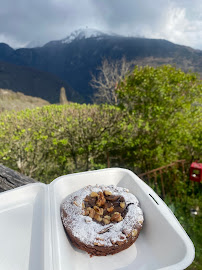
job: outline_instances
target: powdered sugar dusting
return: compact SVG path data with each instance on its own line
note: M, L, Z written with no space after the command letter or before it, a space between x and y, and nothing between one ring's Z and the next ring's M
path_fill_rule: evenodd
M88 186L73 193L67 197L61 207L67 215L64 216L62 211L61 214L64 226L70 228L74 236L87 245L95 246L95 244L105 246L111 246L115 243L119 241L125 241L127 235L131 234L133 229L142 227L143 219L143 215L142 211L139 206L139 203L137 199L133 194L129 193L127 189L121 187L111 186L98 185L96 186ZM92 218L83 215L82 202L84 201L85 197L91 194L91 192L103 192L104 190L108 190L114 195L118 195L122 196L125 200L126 206L128 206L128 211L124 219L117 223L111 223L107 225L102 225L92 220Z

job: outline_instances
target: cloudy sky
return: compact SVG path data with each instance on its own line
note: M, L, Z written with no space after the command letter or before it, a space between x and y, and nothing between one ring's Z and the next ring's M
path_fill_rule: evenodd
M202 0L106 0L0 0L0 42L4 42L15 48L24 46L30 42L35 41L43 43L53 40L61 39L66 37L73 31L79 28L94 28L106 32L112 32L128 36L139 36L151 38L159 38L166 39L175 43L190 46L197 49L202 49Z

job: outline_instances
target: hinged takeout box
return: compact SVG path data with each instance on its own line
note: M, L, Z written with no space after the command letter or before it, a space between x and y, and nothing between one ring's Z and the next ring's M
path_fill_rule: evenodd
M166 205L150 187L129 170L114 168L61 176L48 185L37 183L31 184L0 194L0 269L5 270L77 270L93 269L100 270L104 268L117 269L156 270L158 269L165 270L183 270L191 264L194 258L194 247L191 241L175 217ZM95 184L115 185L127 188L138 198L145 217L143 228L136 242L129 248L117 254L104 257L91 257L86 253L73 247L66 236L60 217L60 206L67 195L87 185L97 185Z

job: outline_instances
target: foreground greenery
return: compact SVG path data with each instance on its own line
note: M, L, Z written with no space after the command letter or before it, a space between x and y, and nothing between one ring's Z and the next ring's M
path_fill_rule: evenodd
M194 192L190 194L185 193L180 195L180 196L175 198L171 204L168 203L171 201L170 197L165 197L165 201L168 205L174 212L174 213L178 220L180 222L184 229L191 239L195 247L195 258L194 262L186 269L193 270L201 270L202 268L202 256L201 258L202 250L202 241L201 243L202 235L201 227L202 221L202 216L201 212L202 206L202 192L201 184L197 183L193 183L193 189L199 189L197 192ZM190 210L195 208L200 209L200 213L199 211L197 216L190 214ZM199 187L200 184L200 188Z
M47 183L58 175L80 171L105 167L102 156L109 150L112 144L116 142L121 132L121 128L124 122L122 113L118 108L107 106L69 104L71 105L55 105L29 110L22 111L18 113L14 112L6 114L1 114L0 119L1 132L0 138L1 160L8 166L19 170L23 173ZM102 164L97 163L98 158L102 158Z
M163 174L165 191L166 195L164 199L165 203L167 204L183 227L184 229L191 239L195 247L195 258L193 262L187 269L190 270L202 270L202 256L201 258L202 250L202 233L201 229L202 219L202 215L201 211L202 207L202 184L197 182L190 181L189 176L189 161L185 165L184 169L179 165L172 167L168 170L164 170ZM152 188L156 191L159 196L162 196L161 187L160 175L157 175L157 186L155 183L154 176L150 178L149 182ZM193 214L191 210L196 210L198 214Z
M0 115L0 162L27 175L46 183L50 182L59 175L88 170L104 168L108 165L128 168L139 174L170 163L174 161L183 159L187 160L187 169L192 159L200 160L202 147L202 110L201 103L202 83L195 74L186 74L181 71L170 66L164 66L159 68L145 67L138 67L120 83L116 87L118 105L90 105L82 104L52 105L34 109L17 112L5 112ZM201 209L201 185L197 183L193 186L187 176L178 169L176 173L178 180L174 182L172 173L166 176L166 181L165 185L166 195L164 199L173 211L196 245L196 259L190 269L200 269L201 237L200 227L201 217L193 218L190 214L190 209L197 206ZM161 196L161 187L159 183L155 191Z

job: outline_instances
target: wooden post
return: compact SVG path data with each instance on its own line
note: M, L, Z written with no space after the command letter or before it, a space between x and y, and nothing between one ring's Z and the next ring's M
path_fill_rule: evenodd
M172 174L174 179L173 183L173 187L172 187L174 191L175 197L176 199L178 196L178 195L175 188L175 184L177 180L176 176L175 171L172 172L171 170L171 176Z
M156 193L157 191L157 175L156 171L154 171L154 175L155 181Z
M12 189L26 184L33 183L37 182L37 181L33 179L19 173L15 171L0 164L0 192L6 191Z
M165 197L165 192L163 179L162 170L160 170L160 174L161 182L162 190L163 200Z
M150 174L148 172L147 178L148 176L149 185L151 186Z

